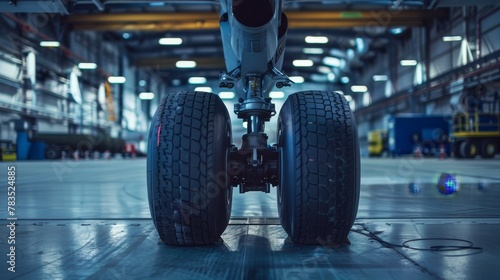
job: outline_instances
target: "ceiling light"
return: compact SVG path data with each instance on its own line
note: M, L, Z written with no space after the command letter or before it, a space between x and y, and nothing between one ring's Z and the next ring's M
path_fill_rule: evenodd
M191 84L204 84L208 81L207 80L205 77L191 77L188 79L188 83Z
M350 79L348 78L350 77L344 76L340 78L340 82L344 84L345 84L349 83Z
M122 84L126 82L126 78L122 76L112 76L108 77L108 82L114 84Z
M362 85L355 85L351 86L351 91L354 92L360 92L362 93L367 91L368 90L366 86Z
M386 75L373 75L372 79L374 79L372 80L376 82L379 81L386 81L388 80L388 76Z
M234 92L226 91L222 91L224 92L219 92L219 94L218 94L221 99L233 99L235 96Z
M147 82L144 80L140 80L139 82L139 86L143 87L147 85Z
M41 41L40 44L41 47L60 47L60 43L56 41Z
M79 69L88 69L90 70L95 69L97 68L97 64L93 63L79 63L78 66Z
M324 50L321 48L304 48L303 51L304 54L313 54L320 55L324 53Z
M180 60L182 61L177 61L176 63L176 67L179 68L195 68L197 64L196 63L195 61L184 61Z
M303 77L301 76L290 76L289 79L293 81L295 83L300 84L298 83L303 83L305 81Z
M396 28L392 28L390 31L392 34L397 35L398 35L404 32L405 30L405 28L403 27L394 27Z
M306 43L315 44L324 44L328 43L328 38L324 36L307 36L305 37L305 41Z
M312 60L305 59L307 60L295 60L293 61L293 65L297 67L310 67L314 65L312 64L314 64Z
M139 99L144 100L150 100L154 99L155 94L152 92L141 92L139 95Z
M417 61L415 60L401 60L400 62L401 66L413 66L417 65Z
M163 38L159 39L159 44L162 45L181 45L183 41L182 40L181 38Z
M122 34L122 38L125 39L130 39L131 38L131 34L126 32Z
M344 95L344 96L346 99L346 101L350 102L352 100L352 96L348 95Z
M327 74L332 72L332 68L330 67L324 66L322 65L317 67L317 71L323 74Z
M460 36L445 36L442 38L444 42L459 41L463 40L462 39L462 37Z
M342 64L342 62L340 58L327 56L323 58L322 62L326 65L328 65L334 67L340 67Z
M281 99L285 97L285 93L282 91L271 91L269 95L270 98Z
M327 76L328 81L333 82L335 79L335 74L333 73L328 73Z
M197 87L196 86L195 91L208 92L212 92L212 88L210 87Z

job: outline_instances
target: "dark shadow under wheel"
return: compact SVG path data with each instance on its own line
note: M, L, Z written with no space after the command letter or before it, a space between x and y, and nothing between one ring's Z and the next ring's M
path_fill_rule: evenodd
M201 92L180 92L170 94L162 100L155 114L149 133L147 161L148 199L154 224L162 241L172 245L204 245L216 243L227 226L230 216L232 200L232 190L227 173L228 154L231 142L231 128L230 119L226 108L218 95Z
M333 92L323 91L307 91L293 94L288 97L281 110L278 121L278 144L281 150L280 173L280 183L278 187L278 205L281 223L292 241L303 244L322 244L337 245L349 243L347 237L356 217L359 199L360 178L359 145L354 117L348 104L343 96Z

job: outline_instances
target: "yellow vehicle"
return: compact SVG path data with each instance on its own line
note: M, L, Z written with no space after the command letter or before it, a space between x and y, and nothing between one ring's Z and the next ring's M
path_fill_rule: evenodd
M387 131L385 130L373 130L368 133L368 152L370 157L377 157L382 155L385 150L386 152L387 146Z
M453 117L452 137L454 142L454 155L458 158L475 158L478 154L483 158L493 158L496 154L500 152L500 113L462 113L458 114Z

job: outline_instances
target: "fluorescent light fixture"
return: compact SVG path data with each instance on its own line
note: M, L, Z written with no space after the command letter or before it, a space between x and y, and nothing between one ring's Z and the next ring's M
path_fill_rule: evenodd
M336 76L335 75L334 73L328 73L327 76L328 81L332 82L334 81Z
M353 99L352 96L348 95L344 95L344 97L347 99L345 100L349 102Z
M462 37L460 36L445 36L442 38L444 42L459 41L463 40L462 39Z
M324 53L324 50L321 48L304 48L303 51L304 54L313 54L320 55Z
M79 69L88 69L90 70L95 69L97 68L97 64L93 63L79 63L78 66Z
M332 67L327 66L323 65L321 65L317 67L316 70L322 74L325 74L332 73Z
M155 94L152 92L142 92L139 94L139 98L142 100L150 100L154 99Z
M282 91L271 91L269 95L270 98L281 99L285 97L285 93Z
M176 67L179 68L195 68L197 64L196 63L195 61L181 60L176 62Z
M298 83L302 83L306 80L301 76L290 76L289 79L293 81L295 83L300 84Z
M317 67L317 71L323 74L327 74L332 72L332 68L331 67L327 67L327 66L322 65Z
M219 92L219 94L218 94L221 99L233 99L235 96L234 92L226 91L222 91L224 92Z
M322 60L325 65L328 65L334 67L340 67L342 64L342 62L340 58L327 56L322 59L324 60Z
M342 63L340 59L336 57L333 57L327 56L323 58L322 62L326 65L334 67L340 67Z
M362 93L367 91L368 90L366 86L362 85L355 85L351 86L351 91L354 92L360 92Z
M315 44L324 44L328 43L328 38L325 36L307 36L305 37L305 41L306 43Z
M191 84L204 84L208 81L207 80L205 77L191 77L188 79L188 83Z
M340 82L344 84L345 84L349 83L350 79L348 78L350 77L344 76L340 78Z
M388 80L388 76L386 75L373 75L372 79L374 79L372 80L376 82L379 81L386 81Z
M159 39L159 44L162 45L181 45L183 41L182 40L181 38L163 38Z
M312 64L314 64L312 60L305 59L307 60L295 60L293 61L293 65L296 67L310 67L314 65Z
M398 35L404 32L405 28L403 27L394 27L396 28L392 28L390 31L392 34L397 35Z
M56 41L41 41L40 44L41 47L60 47L60 42Z
M210 87L197 87L196 86L195 91L208 92L212 92L212 88Z
M108 77L108 82L114 84L122 84L126 82L126 78L122 76L112 76Z
M400 62L401 66L415 66L417 65L417 61L415 60L401 60Z

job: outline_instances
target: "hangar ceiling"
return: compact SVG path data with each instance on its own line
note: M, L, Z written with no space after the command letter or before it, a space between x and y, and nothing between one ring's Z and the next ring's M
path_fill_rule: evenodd
M179 79L184 80L192 76L204 76L208 78L218 78L219 72L225 69L219 25L219 1L157 1L135 0L124 1L108 0L56 0L44 1L12 0L8 3L0 2L0 9L7 16L17 13L59 13L60 17L61 30L90 31L103 32L108 40L114 40L125 47L126 52L133 64L154 70L158 76L166 80ZM435 19L447 19L447 9L440 9L441 6L457 5L468 1L385 0L369 1L327 1L283 0L285 11L289 20L289 29L283 70L290 76L299 75L309 79L315 75L327 75L329 71L335 74L337 83L339 78L360 69L394 40L399 40L412 31L406 27L423 26L430 23ZM180 59L194 60L197 64L197 68L178 70L174 64ZM294 59L312 59L318 67L310 68L299 68L292 65ZM306 36L324 36L328 38L328 44L308 43L304 40ZM166 37L182 38L182 45L160 45L159 40ZM325 63L325 57L334 57L334 63Z

